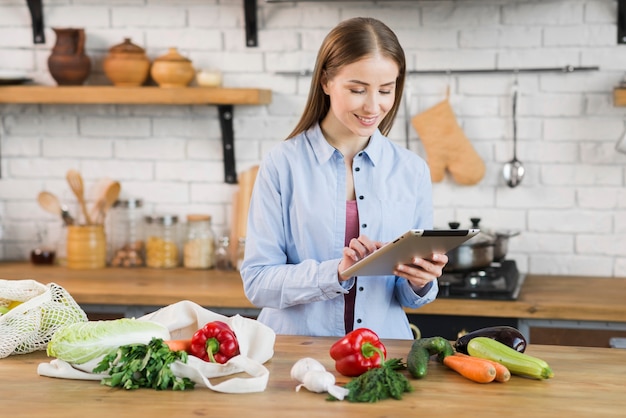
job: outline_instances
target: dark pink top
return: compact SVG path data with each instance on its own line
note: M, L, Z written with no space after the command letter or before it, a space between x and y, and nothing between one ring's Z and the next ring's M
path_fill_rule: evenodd
M351 239L359 237L359 224L358 209L356 200L351 200L346 202L346 217L345 246L348 246ZM347 333L353 330L354 318L354 312L356 292L357 287L356 282L357 278L355 278L355 282L348 294L344 296L345 300L344 321L346 334Z

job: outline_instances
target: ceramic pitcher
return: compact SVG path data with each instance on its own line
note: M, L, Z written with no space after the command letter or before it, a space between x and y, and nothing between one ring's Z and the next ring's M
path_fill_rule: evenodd
M51 75L59 85L82 85L89 75L91 68L91 63L90 59L85 53L85 33L83 28L52 28L56 35L56 42L48 59L48 66Z

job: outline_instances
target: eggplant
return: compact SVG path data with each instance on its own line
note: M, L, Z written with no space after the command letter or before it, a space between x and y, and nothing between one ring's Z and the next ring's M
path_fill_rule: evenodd
M467 347L469 342L476 337L487 337L495 340L523 354L527 346L527 341L521 332L515 328L510 326L493 326L479 329L466 334L458 338L454 344L455 351L465 354L468 354Z

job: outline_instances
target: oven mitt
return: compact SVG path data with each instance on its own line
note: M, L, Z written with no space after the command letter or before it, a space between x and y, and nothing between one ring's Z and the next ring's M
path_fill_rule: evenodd
M465 185L472 185L478 183L484 176L486 168L484 163L458 124L449 102L448 95L444 100L412 118L412 125L417 132L425 148L427 155L427 161L430 168L432 181L439 182L444 180L446 168L458 184Z

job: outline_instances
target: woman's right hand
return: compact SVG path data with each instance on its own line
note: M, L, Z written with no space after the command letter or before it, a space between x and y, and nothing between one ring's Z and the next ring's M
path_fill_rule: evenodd
M343 252L343 256L338 266L338 273L339 281L347 281L351 276L345 277L340 273L350 267L363 258L372 253L383 246L383 242L370 240L366 235L361 235L357 238L353 238L350 242L348 247L344 247Z

